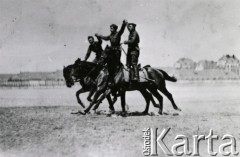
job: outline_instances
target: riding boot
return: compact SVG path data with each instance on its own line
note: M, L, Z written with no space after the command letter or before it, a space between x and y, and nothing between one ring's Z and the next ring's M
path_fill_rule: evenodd
M137 67L137 65L133 65L133 74L134 78L133 76L133 81L139 81L138 65Z

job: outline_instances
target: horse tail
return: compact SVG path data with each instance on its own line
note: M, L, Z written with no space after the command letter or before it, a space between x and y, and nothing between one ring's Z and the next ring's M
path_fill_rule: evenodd
M162 73L164 77L167 81L176 82L177 82L177 78L173 76L169 76L167 73L166 71L165 73L165 71L161 69L157 69L158 71Z

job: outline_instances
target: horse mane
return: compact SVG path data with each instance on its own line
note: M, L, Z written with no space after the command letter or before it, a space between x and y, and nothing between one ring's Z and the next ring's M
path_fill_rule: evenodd
M87 76L93 79L95 79L98 75L100 71L100 68L97 67L99 66L95 63L90 62L86 61L82 61L77 64L74 64L76 67L77 72L79 76L85 77Z
M97 66L97 64L91 62L88 62L88 61L81 61L81 63L79 65L81 67L81 69L85 70L89 72L93 68ZM78 65L78 64L77 64Z

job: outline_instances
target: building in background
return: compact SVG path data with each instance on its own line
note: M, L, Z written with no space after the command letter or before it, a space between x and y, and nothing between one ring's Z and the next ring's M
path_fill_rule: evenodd
M222 69L224 70L233 72L239 74L240 70L240 60L234 55L230 56L232 55L225 55L221 57L217 62L217 68Z
M196 67L196 63L192 60L188 58L180 58L174 65L175 68L178 69L195 69Z
M197 71L199 71L211 69L216 69L217 65L217 62L206 60L202 60L198 62L195 69Z

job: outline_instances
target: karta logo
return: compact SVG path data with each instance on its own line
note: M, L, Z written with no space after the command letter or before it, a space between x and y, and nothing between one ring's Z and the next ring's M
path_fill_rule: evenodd
M160 148L163 153L168 156L180 156L184 155L191 156L200 156L199 149L199 142L202 140L207 140L207 146L208 154L211 156L216 156L218 153L224 156L235 155L236 157L239 153L237 150L237 145L235 137L231 135L227 134L222 136L221 140L224 142L224 140L225 140L229 141L222 144L218 147L218 152L213 151L213 146L214 140L219 140L219 136L213 134L213 130L211 128L208 135L207 136L203 135L193 135L192 138L193 143L192 148L192 150L189 149L189 139L187 136L183 135L176 135L174 139L175 140L181 140L181 142L175 144L170 148L165 144L164 139L168 134L171 128L166 129L164 128L160 134L159 136L158 133L158 128L145 128L143 131L143 135L144 143L143 150L142 152L144 156L158 156L158 148ZM179 151L179 150L182 146L183 150L184 151ZM230 151L227 151L226 148L230 148Z

